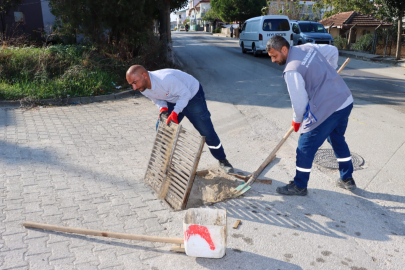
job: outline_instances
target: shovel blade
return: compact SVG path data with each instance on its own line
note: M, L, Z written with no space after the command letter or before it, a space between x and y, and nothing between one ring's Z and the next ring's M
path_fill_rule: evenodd
M251 190L251 186L248 186L244 184L240 185L235 189L233 196L232 194L232 198L235 198L243 194L249 190L250 188Z

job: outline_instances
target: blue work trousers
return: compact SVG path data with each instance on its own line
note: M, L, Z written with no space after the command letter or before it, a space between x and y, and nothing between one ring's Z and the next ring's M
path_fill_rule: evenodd
M190 100L187 105L183 110L178 116L179 124L185 116L186 116L200 134L201 136L205 136L205 141L211 153L217 160L221 160L226 159L224 149L216 132L214 128L210 117L211 115L207 107L205 96L202 86L200 85L199 89L195 96ZM171 103L167 102L169 114L174 110L175 103ZM156 126L157 129L159 121L159 119Z
M349 149L344 136L348 123L349 116L353 107L353 103L345 108L334 113L329 117L320 125L312 131L300 135L296 152L297 153L296 160L296 175L294 179L295 185L301 188L307 188L310 173L315 155L319 147L324 143L325 139L330 143L333 149L339 165L340 177L343 180L352 177L353 170L353 166Z

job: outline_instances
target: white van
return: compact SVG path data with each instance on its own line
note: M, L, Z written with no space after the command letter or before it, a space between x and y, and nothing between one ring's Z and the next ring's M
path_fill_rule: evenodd
M244 54L248 50L252 50L254 56L258 56L265 50L267 42L272 36L277 35L283 36L289 42L292 47L293 45L293 34L292 30L288 16L280 15L267 15L263 16L256 17L246 20L241 29L240 38L239 44Z

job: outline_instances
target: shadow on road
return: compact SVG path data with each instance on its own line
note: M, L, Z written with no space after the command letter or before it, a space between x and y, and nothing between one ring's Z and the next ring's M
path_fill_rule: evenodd
M400 221L404 219L405 214L382 208L371 200L376 199L394 202L405 203L405 196L396 196L378 193L374 193L358 189L352 194L354 195L310 188L308 196L304 197L290 196L283 196L276 193L275 188L286 184L273 180L272 186L254 183L260 192L248 191L243 199L234 199L221 203L212 206L219 209L226 209L229 217L242 220L261 223L294 230L326 236L335 238L344 239L348 236L356 238L380 241L390 241L390 235L405 235L405 229ZM276 196L274 200L268 201L259 199L264 195ZM388 234L381 234L381 231L388 231ZM365 226L367 221L374 222ZM371 209L365 212L364 209Z
M222 259L200 258L195 258L196 262L200 265L208 269L233 269L237 264L240 269L261 269L265 270L270 269L285 269L298 270L303 269L297 265L287 262L293 257L286 256L286 261L282 261L238 249L226 248L226 254ZM97 237L66 233L45 230L33 228L26 228L30 230L40 232L65 238L70 240L74 239L80 241L80 245L76 244L76 247L71 248L79 253L82 248L86 248L85 242L94 245L103 245L107 247L117 247L124 248L130 251L143 251L148 252L149 256L153 252L157 254L154 256L165 255L174 260L177 258L182 257L187 255L183 253L174 253L168 250L168 248L154 248L151 242L144 242L125 240L119 240L111 238L101 238Z

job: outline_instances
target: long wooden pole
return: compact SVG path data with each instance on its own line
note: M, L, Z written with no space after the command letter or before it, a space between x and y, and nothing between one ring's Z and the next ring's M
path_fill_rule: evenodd
M340 73L346 66L350 61L352 59L348 58L346 60L342 65L337 72L339 75Z
M247 185L249 185L253 183L261 173L268 165L271 162L275 159L277 151L278 151L290 135L294 130L294 127L291 127L288 131L283 137L282 139L266 159L260 166L253 174L249 180L246 184Z
M111 232L86 229L67 227L30 222L24 222L23 225L25 227L37 228L42 229L69 233L73 233L77 234L99 236L112 238L136 240L141 241L157 242L179 244L184 244L184 239L180 238L157 237L153 236L139 235L120 233Z

